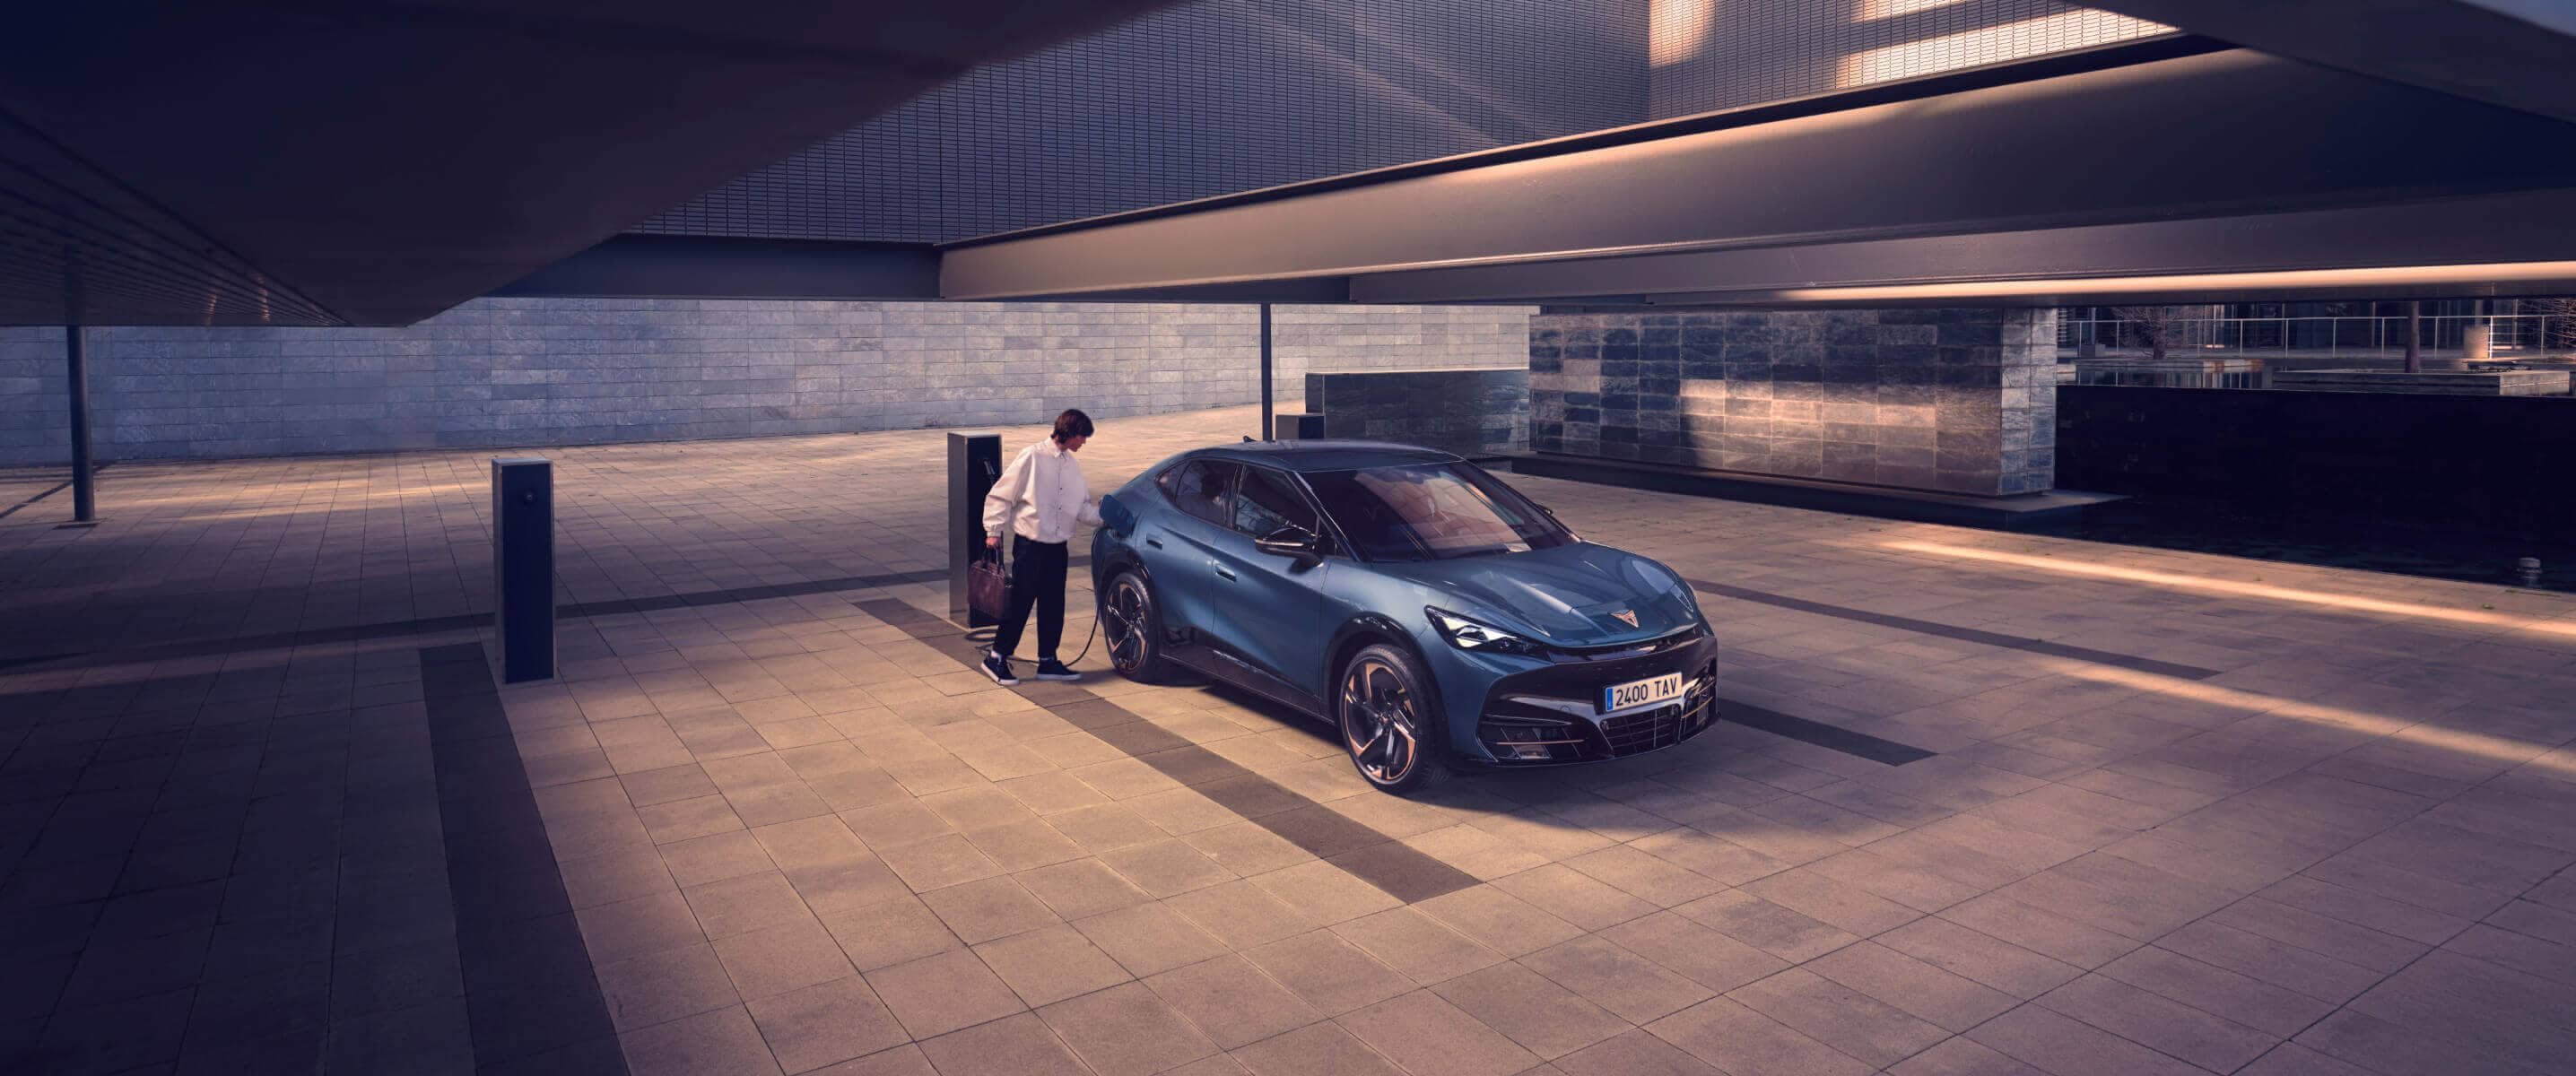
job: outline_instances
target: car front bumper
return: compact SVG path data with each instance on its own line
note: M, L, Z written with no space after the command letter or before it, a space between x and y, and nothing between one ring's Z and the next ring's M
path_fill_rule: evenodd
M1687 634L1599 656L1568 656L1547 664L1493 677L1475 702L1476 721L1452 720L1455 752L1469 762L1512 768L1607 761L1671 747L1699 735L1717 722L1718 710L1715 681L1717 646L1704 627ZM1600 712L1600 699L1608 686L1672 673L1682 673L1685 687L1680 699L1608 714Z

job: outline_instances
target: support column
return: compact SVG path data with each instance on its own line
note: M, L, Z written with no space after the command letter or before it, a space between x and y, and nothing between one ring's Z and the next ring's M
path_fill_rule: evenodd
M1266 302L1259 305L1260 424L1260 435L1263 440L1275 440L1272 316L1272 305Z
M96 519L89 403L86 374L85 327L74 324L65 327L71 468L71 487L73 495L73 521L78 524L94 523Z
M2406 319L2404 357L2404 371L2410 373L2421 372L2421 322L2419 301L2408 301L2406 311Z

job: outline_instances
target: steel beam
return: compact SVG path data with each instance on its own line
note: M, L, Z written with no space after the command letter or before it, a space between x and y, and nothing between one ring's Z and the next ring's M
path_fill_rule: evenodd
M1353 277L1349 285L1354 302L1411 303L1567 301L1737 305L1959 305L2055 306L2112 303L2284 300L2311 297L2341 298L2544 295L2576 291L2576 190L2551 190L2323 210L1769 248L1548 261Z
M2017 234L2033 261L2077 267L2107 250L2078 229L2172 220L2237 220L2331 207L2359 207L2576 187L2576 142L2556 120L2242 50L2226 50L1793 115L1747 110L1739 127L1697 119L1673 135L1536 155L1524 149L1489 164L1471 158L1367 182L1338 180L943 248L943 298L1098 297L1225 287L1256 294L1263 285L1329 290L1347 279L1353 301L1388 301L1401 292L1446 301L1606 294L1603 289L1397 289L1394 276L1552 262L1753 251L1793 266L1813 250L1873 242ZM1839 280L1815 273L1780 276L1806 287L1883 280L1858 262ZM2513 153L2422 153L2391 147L2513 145ZM1646 277L1628 292L1704 289L1706 284ZM1975 276L2019 276L2026 267L1989 262ZM2297 266L2319 248L2282 248L2277 262ZM2511 231L2529 222L2488 220L2477 231ZM2367 250L2371 235L2344 237Z
M2560 0L2127 0L2086 0L2087 6L2148 19L2266 52L2576 122L2576 5Z
M938 298L938 255L929 245L631 235L617 237L543 269L492 293L499 296L921 300Z

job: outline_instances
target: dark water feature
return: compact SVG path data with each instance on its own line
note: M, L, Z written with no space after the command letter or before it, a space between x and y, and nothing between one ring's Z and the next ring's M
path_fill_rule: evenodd
M2533 557L2543 562L2537 589L2576 593L2576 540L2529 539L2391 525L2364 519L2266 513L2206 500L2150 495L2091 507L2074 519L2023 527L2019 531L2085 540L2340 568L2523 587L2515 564L2520 558Z

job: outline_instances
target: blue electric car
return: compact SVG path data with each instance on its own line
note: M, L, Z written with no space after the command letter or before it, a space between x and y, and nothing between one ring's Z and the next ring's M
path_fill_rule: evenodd
M1260 442L1196 450L1166 460L1104 498L1091 561L1102 629L1118 672L1148 682L1177 665L1270 697L1335 725L1359 772L1376 787L1400 795L1437 781L1455 767L1549 765L1620 758L1681 743L1714 723L1715 641L1690 589L1672 570L1651 559L1582 541L1546 511L1475 465L1450 453L1388 443Z

